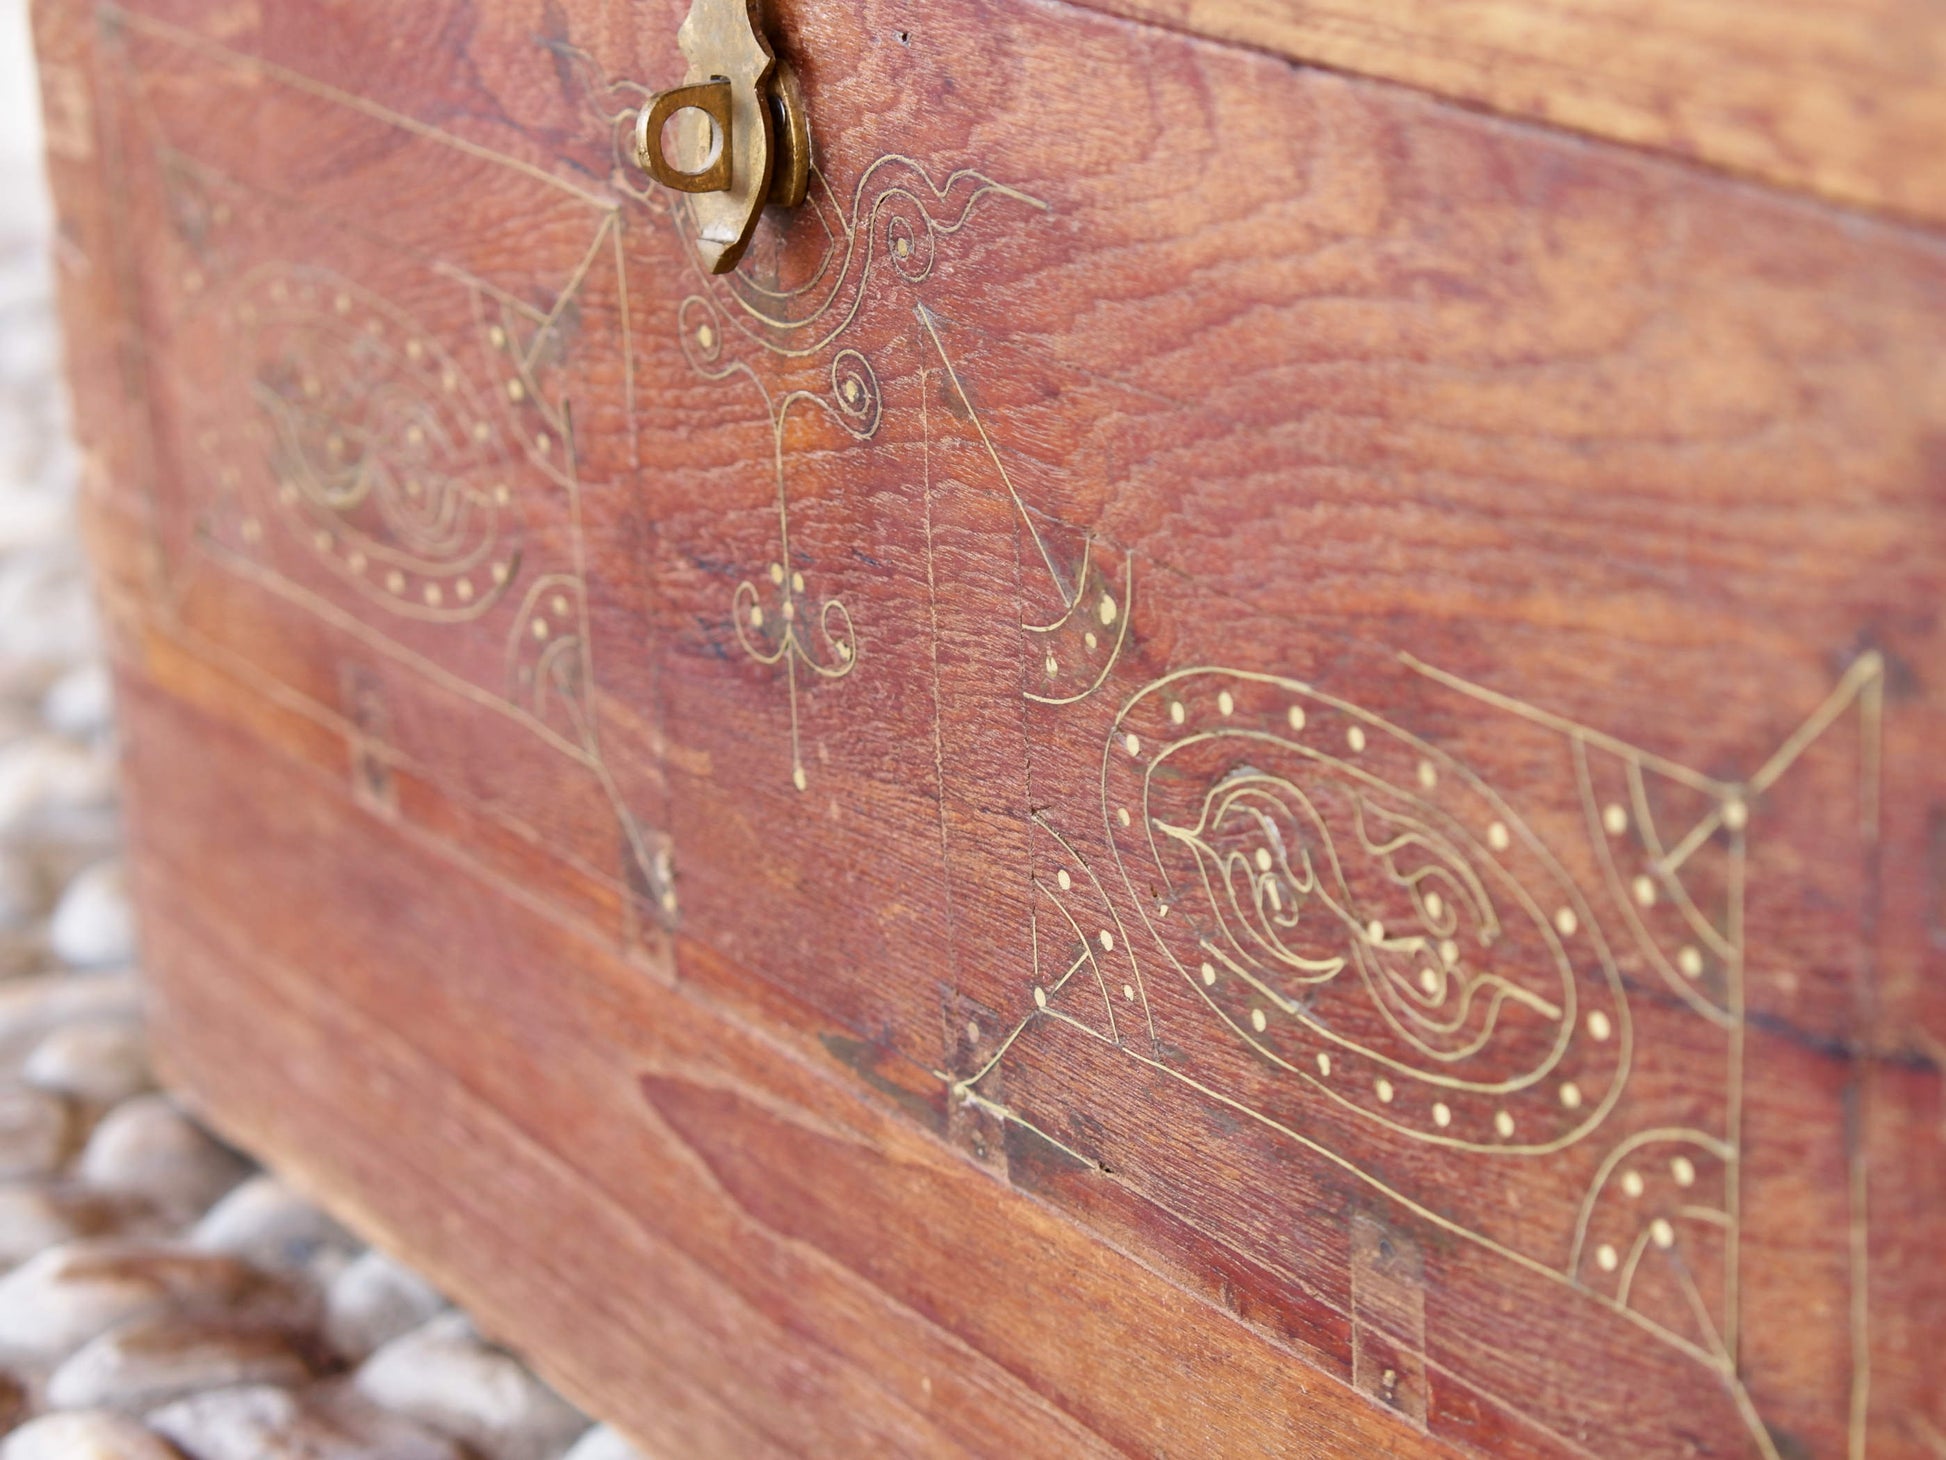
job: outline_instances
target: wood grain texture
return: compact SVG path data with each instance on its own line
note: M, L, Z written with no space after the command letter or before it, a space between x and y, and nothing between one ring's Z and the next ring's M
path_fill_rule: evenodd
M736 275L703 275L667 200L637 191L615 158L631 107L679 74L676 4L59 2L39 13L44 62L72 122L54 157L96 551L125 694L140 898L173 1076L219 1121L461 1291L581 1399L674 1454L1925 1455L1946 1426L1935 1360L1945 1321L1941 954L1946 251L1930 236L1085 9L1008 0L779 6L779 35L810 96L820 172L805 210L769 217Z
M1753 0L1487 0L1080 0L1104 11L1267 50L1289 58L1434 91L1468 104L1682 157L1839 201L1937 222L1946 220L1946 14L1931 0L1812 0L1780 6Z

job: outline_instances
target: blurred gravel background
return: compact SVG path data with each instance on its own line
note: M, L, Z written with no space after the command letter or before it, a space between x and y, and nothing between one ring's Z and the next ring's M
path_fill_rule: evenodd
M636 1452L568 1406L415 1275L374 1250L199 1128L153 1085L143 1039L135 937L119 856L113 714L72 517L76 461L69 443L46 247L51 221L40 172L38 119L23 0L0 0L0 1436L0 1460L629 1460Z

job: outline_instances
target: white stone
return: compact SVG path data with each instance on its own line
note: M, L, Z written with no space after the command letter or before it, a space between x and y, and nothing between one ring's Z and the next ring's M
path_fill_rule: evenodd
M83 748L57 736L42 735L0 746L0 832L18 833L57 813L102 810L112 802L116 786L114 763L107 755Z
M27 1087L0 1087L0 1181L48 1175L56 1171L71 1153L75 1124L68 1102L59 1095Z
M12 1267L55 1245L82 1238L102 1236L141 1224L141 1206L46 1180L0 1184L0 1268Z
M223 1313L235 1319L271 1327L304 1327L315 1315L315 1300L305 1288L226 1256L200 1253L154 1242L100 1239L71 1242L44 1252L0 1278L0 1354L31 1362L56 1361L117 1325L165 1313L194 1314Z
M197 1460L463 1460L457 1445L402 1418L391 1416L338 1386L328 1384L307 1389L301 1395L268 1386L238 1387L187 1397L149 1415L149 1424Z
M139 1413L201 1391L247 1384L289 1385L306 1383L312 1371L291 1338L275 1331L250 1327L225 1319L169 1317L132 1320L87 1343L61 1364L47 1381L47 1402L61 1408L105 1408Z
M56 681L42 698L41 711L42 720L53 731L73 738L86 740L100 736L112 726L113 692L112 678L104 663L92 662L73 669Z
M77 1172L86 1183L105 1192L144 1197L163 1208L186 1213L203 1211L241 1180L248 1170L244 1162L200 1129L163 1094L139 1095L111 1109L94 1131L79 1160Z
M589 1422L513 1358L479 1339L461 1314L449 1314L385 1345L364 1362L353 1379L358 1391L373 1402L465 1443L486 1460L555 1460L583 1431Z
M356 1237L334 1219L272 1176L264 1174L251 1178L232 1191L204 1216L190 1235L191 1245L201 1250L223 1252L271 1269L314 1269L321 1257L355 1252L360 1245Z
M37 974L49 962L45 944L37 927L12 931L0 930L0 984ZM17 1069L19 1059L26 1051L8 1047L4 1056L4 1068Z
M78 552L41 552L0 560L0 660L60 669L99 653L99 637Z
M97 1105L112 1105L153 1088L154 1082L148 1059L146 1040L140 1027L128 1021L94 1020L63 1025L47 1033L27 1057L21 1072L27 1084Z
M53 952L67 964L87 968L130 962L135 952L134 917L120 860L107 860L84 869L68 885L57 904L48 933Z
M275 1437L292 1429L301 1413L298 1400L289 1390L269 1385L239 1385L182 1397L149 1413L148 1422L155 1431L198 1460L267 1460L275 1454Z
M126 1416L104 1412L85 1411L48 1414L14 1431L0 1446L0 1460L182 1460L177 1451L145 1426Z
M26 859L16 856L0 856L0 932L16 932L25 928L43 913L46 901L45 891L40 877Z
M291 1431L302 1413L297 1398L288 1390L269 1385L240 1385L187 1396L154 1410L148 1417L152 1429L198 1460L268 1460L273 1455L276 1436Z
M83 1231L47 1182L11 1183L0 1188L0 1264L16 1265L50 1247L89 1234Z
M75 975L63 973L36 975L0 983L0 1064L9 1066L24 1059L47 1031L70 1021L99 1018L133 1020L141 1011L141 989L133 973L121 971Z
M590 1430L565 1453L561 1460L646 1460L645 1456L612 1428L602 1425Z
M5 672L6 666L0 664L0 747L9 747L29 739L44 736L45 729L38 716L23 702L42 692L39 677L29 678L23 674L10 678Z
M54 493L15 491L0 493L0 553L10 554L56 546L72 538L76 528L71 504Z
M440 1294L421 1277L380 1252L370 1251L357 1258L332 1280L326 1291L324 1333L333 1350L350 1362L359 1362L387 1343L414 1330L444 1312L448 1305Z

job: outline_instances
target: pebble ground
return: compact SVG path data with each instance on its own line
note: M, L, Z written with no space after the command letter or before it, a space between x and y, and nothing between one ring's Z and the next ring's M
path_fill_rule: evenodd
M144 1041L137 945L120 856L113 711L72 517L76 462L67 434L46 249L50 215L41 188L22 0L0 3L0 1460L629 1460L638 1453L567 1404L416 1275L375 1250L203 1130L154 1085Z

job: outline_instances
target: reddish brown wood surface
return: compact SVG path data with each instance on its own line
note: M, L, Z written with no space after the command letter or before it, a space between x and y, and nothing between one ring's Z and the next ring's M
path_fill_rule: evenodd
M680 211L629 181L615 144L643 90L675 80L677 5L72 3L40 13L96 544L123 677L145 935L175 1077L225 1125L433 1269L579 1397L673 1453L1930 1455L1942 1434L1941 950L1946 256L1932 237L1082 9L1012 0L783 6L777 30L810 95L819 172L806 209L770 219L737 274L710 280L687 261Z
M1698 160L1706 164L1858 204L1938 221L1946 218L1946 12L1930 0L1801 0L1781 6L1756 0L1269 0L1082 0L1109 12L1258 47L1298 60L1425 88L1464 102Z

